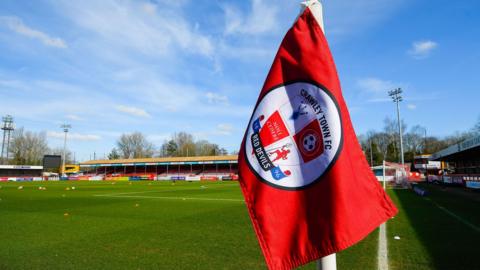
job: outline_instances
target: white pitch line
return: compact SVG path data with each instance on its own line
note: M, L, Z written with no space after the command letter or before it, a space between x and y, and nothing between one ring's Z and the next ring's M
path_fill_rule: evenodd
M192 190L199 190L201 189L197 187L195 188L190 187L188 188L175 189L163 190L156 190L146 191L132 192L116 193L98 194L94 196L109 196L124 195L135 194L154 193L159 193L174 192ZM235 184L228 184L228 185L208 186L206 187L209 189L214 189L224 187L238 186Z
M153 193L159 193L163 191L156 190L154 191L147 191L133 192L117 193L98 194L94 195L95 196L110 196L121 195L136 194Z
M172 197L168 196L168 197L147 196L131 195L132 196L127 195L113 196L115 195L92 195L98 197L120 198L135 198L156 199L160 199L181 200L190 200L211 201L229 201L238 202L242 202L245 200L237 199L217 198L205 198L185 197Z
M386 228L386 222L380 225L379 233L378 252L378 270L387 270L389 269L388 262L388 249L387 245Z
M435 206L446 213L447 214L451 216L465 225L480 233L480 227L477 226L473 224L461 217L457 215L451 211L440 205L435 202L429 198L425 198L425 200L429 201Z

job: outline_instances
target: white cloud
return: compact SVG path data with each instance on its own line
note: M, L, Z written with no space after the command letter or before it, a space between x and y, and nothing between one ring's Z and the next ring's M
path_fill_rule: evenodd
M392 102L392 98L388 94L389 91L397 88L401 88L403 90L402 97L405 102L417 102L422 101L433 100L438 99L438 94L434 92L421 92L416 91L415 87L408 83L400 82L395 82L372 77L362 78L364 79L357 80L357 87L361 90L358 97L364 102L370 102L374 103L381 102ZM409 103L406 105L409 110L415 110L417 106L413 103Z
M417 59L420 59L428 57L431 53L438 45L436 42L429 40L425 40L423 41L417 41L412 44L412 47L408 52L411 56Z
M77 115L72 114L68 114L64 117L70 120L77 121L84 121L85 119Z
M363 90L367 92L374 93L385 93L385 96L386 95L388 91L393 89L394 87L395 89L395 85L392 81L383 80L376 78L370 77L368 78L364 78L357 81L357 86L358 86Z
M6 80L0 79L0 91L8 91L12 90L19 91L23 91L27 89L27 88L25 85L25 83L19 80Z
M168 134L149 134L151 135L147 135L147 139L155 143L161 144L166 140L170 138L170 135Z
M161 10L156 4L150 3L146 4L139 1L106 1L63 1L62 9L77 25L100 38L99 41L106 42L118 49L122 48L139 52L149 55L173 55L176 50L207 56L211 56L214 51L214 44L209 37L196 30L183 16L181 9L174 8L175 4L162 4Z
M197 130L192 133L196 139L203 139L212 141L216 141L218 138L218 136L228 136L232 135L234 130L235 130L234 126L231 124L225 123L223 123L216 125L215 129L211 128L207 130Z
M220 135L231 135L234 129L233 125L224 123L217 125L217 129L216 133Z
M115 108L119 111L125 113L135 116L142 117L150 118L151 116L148 112L143 109L135 107L122 105L117 105Z
M20 118L27 119L32 122L45 124L45 122L58 121L62 122L66 119L76 121L80 121L95 118L97 124L104 121L113 122L118 118L118 114L114 114L105 105L112 101L112 97L106 93L93 89L89 87L64 81L38 80L23 77L9 83L9 87L0 87L0 100L4 101L4 104L0 110L10 113ZM8 94L3 95L2 90L7 88ZM15 77L15 74L11 73L5 77ZM107 120L106 115L111 116Z
M353 1L323 1L325 15L324 13L326 31L327 35L344 36L352 34L358 34L363 32L370 27L374 27L379 24L379 22L390 19L393 13L406 4L410 0L357 0Z
M223 95L218 94L211 92L207 92L205 95L208 101L208 103L213 104L217 104L228 105L229 103L228 97Z
M363 101L372 102L391 102L392 100L388 95L388 91L392 90L399 87L403 89L408 88L406 84L402 83L394 82L373 77L368 77L361 79L357 80L357 86L361 91L360 96Z
M150 3L146 3L142 5L143 10L147 13L151 15L154 15L156 11L156 7L158 7L154 4Z
M145 106L149 108L148 113L153 116L169 114L169 117L188 116L193 116L197 117L202 116L216 116L221 115L225 117L248 117L251 112L250 106L243 106L236 103L232 104L226 95L206 91L197 85L192 85L185 83L181 80L172 81L148 69L142 68L130 74L128 78L119 85L115 86L116 94L129 97L129 103L124 105L140 107ZM221 86L222 89L227 87Z
M0 22L2 22L11 30L17 33L25 36L31 38L40 40L44 45L52 47L63 48L67 48L67 44L63 39L56 37L52 37L45 33L41 31L32 28L24 24L20 18L12 16L0 16Z
M277 28L278 24L277 18L278 12L277 6L261 0L252 0L252 7L249 14L244 14L233 6L224 6L225 24L225 35L234 34L236 33L253 35L267 33Z
M69 132L67 135L67 139L69 140L88 141L96 141L101 140L101 137L97 135L75 133ZM47 134L48 137L56 139L64 139L65 134L63 133L65 132L48 131Z
M195 108L198 112L203 96L200 90L193 86L187 84L183 84L182 80L171 81L148 69L141 69L140 71L133 73L135 74L133 79L123 82L122 85L118 86L118 90L132 98L131 101L136 101L142 104L146 104L153 108L154 112L176 112L181 111L185 112L190 111L191 108ZM142 93L142 95L138 95L138 91Z
M407 103L407 108L410 110L414 110L418 107L414 104L410 104L412 103L408 104Z
M261 61L271 62L276 52L277 48L266 46L260 46L257 44L230 44L223 42L218 45L219 52L223 57L231 59L235 59L237 61L258 63L256 62Z

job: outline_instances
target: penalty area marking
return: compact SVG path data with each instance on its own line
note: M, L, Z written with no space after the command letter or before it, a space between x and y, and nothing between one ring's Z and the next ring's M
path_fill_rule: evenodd
M378 270L387 270L389 269L388 262L388 249L387 245L386 228L386 222L380 225L379 232L378 253Z
M136 198L151 199L155 199L176 200L188 200L209 201L224 201L239 202L243 202L245 201L241 199L237 199L217 198L206 198L186 197L181 197L161 196L151 196L131 195L92 195L98 197L120 198Z

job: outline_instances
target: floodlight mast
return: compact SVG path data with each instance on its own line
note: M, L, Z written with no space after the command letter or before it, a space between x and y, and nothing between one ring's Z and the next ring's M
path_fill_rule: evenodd
M13 117L10 115L6 115L6 116L1 118L4 124L2 128L3 132L3 137L1 154L0 159L1 157L1 164L5 164L4 156L5 146L5 142L7 143L6 152L6 161L8 164L9 152L10 136L12 131L14 130L14 126Z
M388 92L389 95L396 104L397 116L398 128L400 144L400 154L401 164L404 165L404 158L402 129L401 125L400 116L399 102L403 100L401 95L402 91L402 89L401 88L397 88Z
M66 154L67 136L67 132L68 134L70 127L71 129L71 125L67 124L63 124L62 126L61 124L61 129L62 127L65 134L64 139L63 160L62 158L62 169L61 167L62 176L65 176L65 172Z

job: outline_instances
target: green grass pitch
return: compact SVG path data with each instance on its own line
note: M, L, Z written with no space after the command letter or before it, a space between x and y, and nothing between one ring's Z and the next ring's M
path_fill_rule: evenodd
M99 182L67 181L63 182L48 182L0 183L0 269L266 269L265 264L250 222L238 184L234 182L152 182L148 181L130 182ZM409 190L389 190L390 195L400 210L399 215L387 223L387 230L390 269L479 269L480 232L476 230L480 223L480 203L477 197L454 193L434 186L427 186L431 194L427 199L418 196ZM337 255L338 269L377 269L378 229L361 242ZM309 264L301 269L315 269L315 264ZM394 236L400 236L400 240L394 240ZM47 190L38 190L41 185Z

